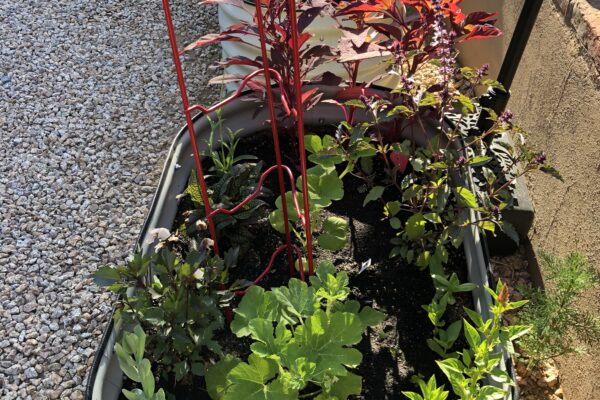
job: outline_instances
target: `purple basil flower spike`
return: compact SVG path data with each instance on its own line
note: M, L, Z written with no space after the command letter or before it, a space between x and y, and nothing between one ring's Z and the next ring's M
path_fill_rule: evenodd
M501 123L512 124L513 117L513 113L511 111L507 110L500 114L500 115L498 118L498 122Z
M487 75L489 68L489 64L485 63L487 64L483 64L477 71L477 79L480 80L485 76Z
M546 153L543 151L542 151L536 155L535 158L535 162L540 165L543 165L545 162L547 158Z

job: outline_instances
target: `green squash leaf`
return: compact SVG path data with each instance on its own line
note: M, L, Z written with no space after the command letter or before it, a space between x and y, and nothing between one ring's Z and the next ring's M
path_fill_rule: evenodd
M359 313L359 317L364 327L370 326L374 326L382 322L385 318L385 314L374 309L366 305Z
M273 288L272 292L279 303L283 312L290 314L299 319L312 315L314 311L318 306L314 288L309 286L304 282L295 278L291 278L288 285L277 288Z
M362 390L362 378L355 374L348 372L347 375L339 377L331 386L331 388L328 394L323 393L316 397L315 400L328 400L332 399L344 400L353 395L360 395Z
M348 221L343 218L335 216L330 216L324 220L322 227L323 232L319 236L317 240L318 244L323 248L328 250L335 251L339 250L345 246L347 239Z
M262 358L252 353L248 358L248 363L240 363L231 369L227 376L228 385L222 397L223 400L296 400L298 395L296 391L286 389L279 378L274 380L278 372L277 363L272 360Z
M227 375L232 369L241 363L241 361L230 356L226 356L225 358L207 370L205 377L208 392L212 400L221 400L227 387Z
M249 322L256 318L261 318L272 321L279 321L280 317L280 304L273 292L267 292L262 288L258 286L252 286L246 293L242 299L239 306L235 311L235 315L230 327L232 331L236 336L241 337L247 336L251 334L249 327Z

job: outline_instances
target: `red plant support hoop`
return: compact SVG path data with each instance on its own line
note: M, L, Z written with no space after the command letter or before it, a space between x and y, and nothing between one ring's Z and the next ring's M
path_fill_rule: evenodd
M289 227L288 211L287 206L287 199L285 195L285 188L280 150L279 138L277 128L276 117L272 92L271 87L270 74L264 73L267 99L269 106L269 113L275 149L276 162L278 167L278 174L279 186L282 202L282 209L284 224L285 236L287 247L288 263L290 277L294 270L292 253L291 248L291 235ZM264 36L264 27L260 0L255 0L255 15L261 39L260 43L263 66L263 72L270 71L265 40L263 40ZM294 204L298 212L299 209L293 183L293 175L290 170L290 179L292 182ZM286 102L283 95L284 91L281 89L281 94L282 104ZM300 265L302 261L302 257L300 252L300 261ZM281 85L281 78L278 83ZM275 257L271 258L273 262ZM270 264L267 268L270 270ZM301 273L303 276L303 269Z
M294 177L292 171L282 163L281 152L271 80L272 78L282 90L283 80L279 73L269 67L264 24L260 0L255 0L255 18L259 34L262 59L262 68L258 69L245 77L236 91L228 97L209 107L199 104L190 105L180 57L181 53L178 48L169 0L162 0L170 44L183 106L184 113L192 147L195 168L197 172L199 186L211 237L214 242L214 250L216 254L220 253L213 217L218 214L234 214L259 194L266 178L272 172L277 170L279 187L281 197L285 232L285 244L280 246L274 251L266 268L252 283L257 284L271 270L276 258L282 251L286 249L290 276L294 275L294 252L298 260L300 278L304 281L304 269L301 250L292 243L289 223L285 184L285 174L289 179L295 211L302 224L306 236L307 260L310 275L314 273L314 267L312 249L312 237L307 179L307 167L304 140L304 118L301 97L302 83L300 73L300 60L295 0L287 0L292 40L294 94L296 107L292 110L284 95L285 91L281 90L280 100L285 113L292 116L296 123L302 181L303 203L301 209L298 203ZM261 174L258 184L253 193L231 209L212 208L203 171L201 156L197 145L192 112L199 111L206 114L218 110L239 97L251 80L261 74L264 76L266 97L275 152L276 163ZM246 291L235 292L240 295Z

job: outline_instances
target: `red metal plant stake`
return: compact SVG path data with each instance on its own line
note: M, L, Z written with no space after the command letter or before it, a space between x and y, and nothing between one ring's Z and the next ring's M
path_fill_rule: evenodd
M255 17L260 37L260 42L263 68L264 70L266 96L269 108L270 121L275 151L276 162L278 167L278 175L283 217L289 269L290 277L294 272L293 262L291 236L290 231L285 187L282 166L280 145L277 127L276 112L274 107L274 103L271 86L270 73L266 72L270 70L265 40L264 41L265 33L260 0L255 0ZM293 192L293 198L297 208L297 200ZM302 257L300 253L299 262L300 264ZM304 275L302 270L301 275Z
M304 140L304 122L302 98L301 85L300 62L298 36L298 31L296 13L296 5L295 0L288 0L288 9L292 42L293 62L293 77L295 89L295 98L297 135L299 146L300 168L301 168L304 215L303 223L306 237L307 258L309 269L309 275L314 273L312 249L312 235L310 213L309 196L307 178L306 156Z
M269 273L276 258L283 250L287 248L286 244L279 246L276 250L272 255L269 263L266 269L255 279L253 283L256 284L261 280ZM302 253L300 249L296 246L292 244L292 248L296 254L299 260L300 275L300 279L304 281L304 273L303 269L304 267L302 263ZM239 290L234 293L238 296L243 296L247 290Z
M204 204L207 217L212 211L203 172L201 160L197 146L193 122L183 72L179 55L173 23L169 4L169 0L163 0L163 6L168 32L170 42L179 86L184 109L185 116L191 143L198 178L198 182ZM214 242L214 252L219 255L219 250L217 240L215 227L212 218L207 218L210 233L211 237Z
M198 184L204 205L211 238L214 242L214 252L219 255L219 248L213 219L216 214L234 214L250 201L258 196L266 178L273 171L277 169L284 222L286 244L279 246L274 252L266 268L252 283L256 284L264 278L271 269L277 257L283 250L287 250L290 277L294 272L293 254L298 258L300 279L304 280L304 266L302 260L302 251L291 240L291 230L289 224L285 184L285 174L289 177L294 209L304 228L307 240L307 256L310 274L313 273L312 241L308 189L306 177L306 159L304 143L303 113L301 95L301 83L299 65L299 50L295 6L294 0L289 1L292 38L292 44L294 67L294 80L296 101L295 109L291 110L284 94L283 80L280 74L269 67L263 18L261 10L260 0L256 0L256 18L260 39L263 67L245 76L237 90L228 97L210 107L199 104L190 105L174 28L169 0L163 0L163 7L179 86L198 179ZM260 74L264 75L266 96L274 145L276 164L262 173L254 191L230 210L222 208L212 209L202 166L202 161L197 144L193 122L192 112L210 113L223 107L238 97L251 80ZM303 213L298 203L294 177L292 171L282 163L275 108L271 84L271 77L277 82L281 93L280 97L283 109L289 115L293 115L297 125L302 179L303 201ZM245 290L235 292L240 296Z
M273 171L277 169L280 173L285 170L290 180L293 202L298 214L300 214L298 201L297 200L295 184L292 172L289 167L282 165L275 165L270 167L264 172L261 175L254 191L243 200L231 209L218 208L212 211L210 215L211 218L218 214L224 214L231 215L237 212L245 205L260 194L262 187L267 176Z

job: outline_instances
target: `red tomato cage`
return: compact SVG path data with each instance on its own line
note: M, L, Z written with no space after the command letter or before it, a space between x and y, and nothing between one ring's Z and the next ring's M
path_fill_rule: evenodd
M268 51L265 38L265 30L260 0L255 1L255 21L259 34L262 66L244 78L235 92L219 102L210 106L199 104L190 104L180 56L182 52L178 48L169 0L163 0L163 7L183 108L184 114L193 151L194 165L198 177L197 181L205 208L205 212L210 235L214 243L214 252L219 255L220 250L213 219L216 214L233 214L242 209L243 206L259 195L265 180L269 174L277 172L279 191L281 196L285 235L285 243L274 250L269 262L263 271L253 282L257 284L269 273L279 255L286 251L290 277L295 275L294 258L298 259L300 279L304 280L303 254L300 248L292 243L291 231L289 223L285 181L288 180L292 193L293 209L300 221L306 237L306 258L310 275L314 272L309 196L302 196L302 205L298 201L294 173L290 168L282 163L282 159L272 84L276 84L283 89L283 80L279 73L269 67ZM216 111L238 98L254 79L261 74L265 85L265 100L269 113L276 163L265 170L261 175L255 191L231 209L213 208L210 202L193 122L193 113L200 112L206 114ZM287 0L287 7L289 14L291 39L289 44L292 52L294 106L290 105L284 96L279 97L283 107L293 119L298 143L300 170L302 181L302 193L308 193L307 182L307 166L304 139L304 119L302 102L300 98L301 88L299 41L295 0Z

